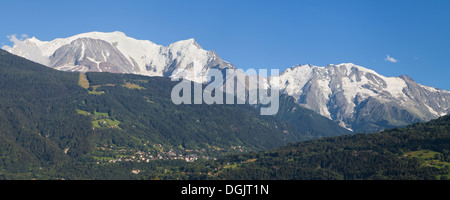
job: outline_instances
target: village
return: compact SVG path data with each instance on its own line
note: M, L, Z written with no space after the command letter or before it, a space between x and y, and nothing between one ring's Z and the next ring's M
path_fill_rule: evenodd
M243 146L233 146L227 150L222 148L216 147L211 147L207 149L204 148L200 149L186 149L182 148L165 150L161 144L154 144L153 147L158 151L145 151L132 149L128 149L110 146L108 147L97 147L98 152L103 152L110 155L115 154L114 156L102 157L97 157L97 164L111 163L122 162L149 162L155 160L183 160L187 162L193 162L199 159L212 160L217 160L217 157L213 155L228 152L248 152Z

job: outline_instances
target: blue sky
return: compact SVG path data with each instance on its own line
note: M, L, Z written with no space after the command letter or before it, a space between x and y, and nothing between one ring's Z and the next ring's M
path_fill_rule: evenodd
M158 44L166 45L179 40L193 38L205 49L214 50L225 60L229 61L239 68L277 68L281 70L299 64L311 64L321 66L350 62L372 69L385 76L397 76L405 74L422 84L450 90L450 65L448 61L450 54L450 0L328 0L265 1L261 0L207 0L107 1L96 0L86 1L69 1L43 0L41 1L5 1L1 3L0 34L0 46L11 44L7 36L12 34L34 36L41 40L51 40L91 31L121 31L134 38L149 40Z

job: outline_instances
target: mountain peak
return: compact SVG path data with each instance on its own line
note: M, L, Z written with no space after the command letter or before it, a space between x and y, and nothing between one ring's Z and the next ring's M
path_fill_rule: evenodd
M79 34L72 37L78 38L76 37L92 37L97 38L99 37L108 35L109 36L126 37L127 37L126 34L120 31L107 32L93 31L92 32L88 32Z
M287 69L294 70L298 68L314 68L319 66L315 66L311 64L298 64L290 68Z
M356 69L357 70L361 72L369 73L374 74L378 76L382 76L375 72L375 71L368 68L363 67L359 65L357 65L353 63L340 63L342 64L333 65L329 65L327 66L334 67L332 66L342 67L346 68L348 72L350 72Z
M120 31L115 31L111 33L119 35L123 36L126 36L126 34Z
M410 81L415 82L412 78L404 74L402 75L401 75L398 77L406 81Z
M39 44L43 42L37 39L37 38L33 36L32 38L29 38L25 40L26 43L31 44Z
M170 75L176 69L187 69L194 63L200 64L204 69L215 68L225 68L232 67L230 64L222 60L215 52L204 50L197 42L194 38L187 39L175 42L167 46L159 45L147 40L139 40L128 36L121 31L107 32L91 31L93 32L82 33L66 38L59 38L49 41L41 41L34 37L23 40L16 39L13 46L3 46L2 48L9 52L60 70L93 71L104 71L132 73L151 76L163 76ZM113 67L121 66L119 71ZM58 51L58 55L54 54ZM62 54L64 52L70 54Z
M192 43L196 42L195 38L190 38L186 40L183 41L188 41Z
M194 38L188 38L190 39L182 40L178 41L173 43L169 45L169 49L170 47L177 48L181 48L183 49L188 48L193 46L198 48L199 49L203 49L196 41Z
M282 92L294 97L300 104L342 124L344 127L349 128L357 132L361 131L366 132L378 131L384 128L396 126L401 126L414 121L426 120L448 113L450 93L446 91L440 90L430 87L420 85L407 76L403 75L399 77L385 77L370 69L351 63L342 63L340 64L330 64L324 67L320 67L309 65L298 65L292 68L286 70L280 74L280 79L283 84L281 87ZM379 109L382 114L375 117L369 114L375 109ZM361 122L365 120L374 122L372 126L366 126ZM390 121L392 116L396 116L402 120ZM388 124L380 125L384 121L390 122Z
M362 72L366 72L374 74L379 75L378 73L370 69L357 65L353 63L341 63L339 64L329 64L325 66L321 67L310 64L294 65L296 66L287 69L287 71L293 71L303 69L317 69L315 68L321 69L336 68L340 69L344 69L349 73L353 71L353 70L357 70Z

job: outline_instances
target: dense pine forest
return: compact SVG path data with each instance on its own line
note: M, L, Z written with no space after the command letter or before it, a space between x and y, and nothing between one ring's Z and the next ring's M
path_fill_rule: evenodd
M425 123L417 123L404 128L396 128L373 134L359 134L334 137L330 137L293 144L276 150L225 157L220 164L236 165L233 170L226 170L218 176L228 179L330 179L370 179L419 180L436 179L447 180L450 176L450 159L449 155L450 145L450 115Z

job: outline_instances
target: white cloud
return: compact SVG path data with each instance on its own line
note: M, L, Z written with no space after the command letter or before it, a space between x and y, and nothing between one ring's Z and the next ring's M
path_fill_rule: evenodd
M396 63L398 61L394 58L392 56L391 58L388 54L385 59L385 61L392 62L392 63Z
M4 45L0 48L6 51L11 52L12 50L12 48L10 46Z
M48 65L49 63L49 58L43 55L42 51L41 50L38 46L31 44L25 41L29 38L26 34L22 34L19 39L14 33L13 35L6 36L8 37L8 38L13 44L14 45L10 46L5 45L1 47L2 49L14 54L18 55L33 61L44 65Z

